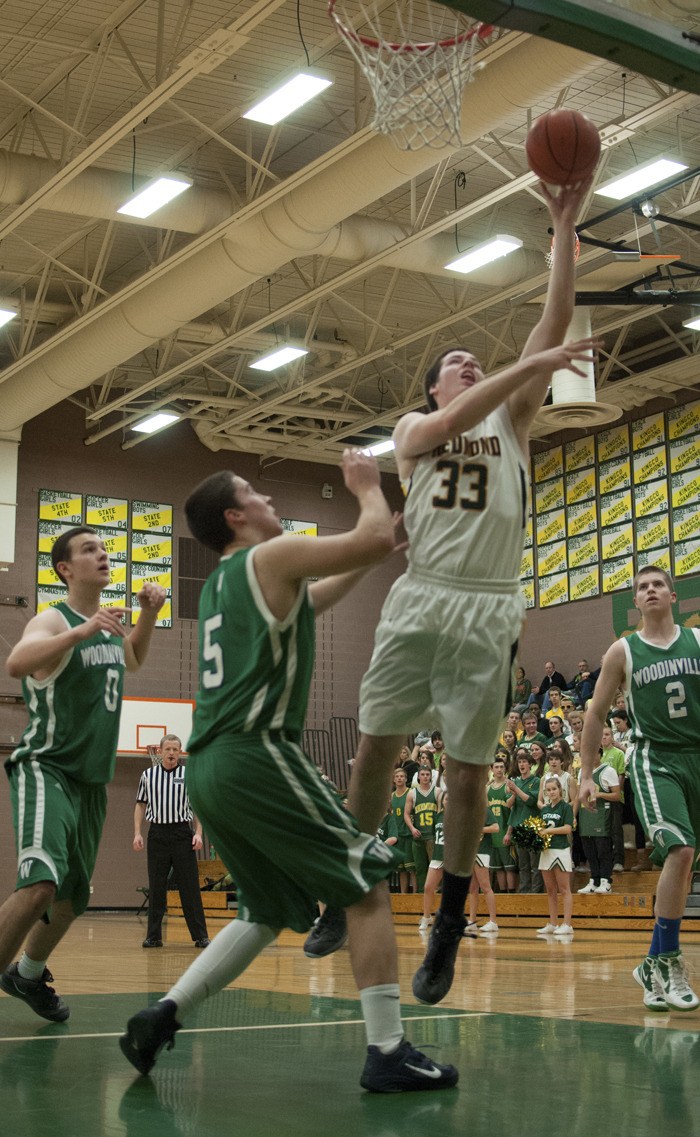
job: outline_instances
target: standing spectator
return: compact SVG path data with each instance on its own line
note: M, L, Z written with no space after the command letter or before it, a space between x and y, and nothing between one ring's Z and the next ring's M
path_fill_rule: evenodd
M433 855L435 817L437 810L437 801L435 783L437 772L431 764L420 768L418 775L418 784L409 790L404 811L404 819L410 830L413 841L413 858L415 865L416 892L423 892L428 868Z
M612 716L613 738L615 745L625 752L625 779L623 803L623 824L633 825L636 855L636 863L630 867L630 871L635 872L645 871L652 868L647 852L645 832L636 808L633 785L629 775L629 760L634 746L628 713L623 709L616 708Z
M547 750L545 744L534 741L529 748L529 753L532 764L532 774L539 779L543 777L546 771L547 759Z
M509 793L514 795L514 802L510 812L509 824L504 840L506 847L511 845L513 828L538 812L537 805L540 779L531 771L535 761L530 750L518 750L519 776L515 779L507 779L506 784ZM516 851L519 875L519 893L542 893L544 885L538 869L538 855L534 850L516 845Z
M618 774L620 790L620 799L610 803L611 834L613 861L613 872L622 872L624 868L624 855L623 809L625 778L625 752L614 744L612 728L606 726L603 730L602 737L602 761L612 767Z
M439 767L441 757L446 754L444 741L441 732L438 730L432 730L430 738L430 745L432 746L434 755L434 763L436 768Z
M526 709L532 690L532 684L530 680L526 678L525 670L521 667L517 667L515 674L515 683L513 693L513 710L521 713Z
M444 834L444 809L447 796L446 791L438 790L437 801L437 810L434 828L434 841L432 857L429 865L423 892L423 915L419 924L419 933L427 932L433 921L433 910L437 888L443 877Z
M549 660L544 664L545 675L538 686L532 688L530 700L532 702L533 696L538 695L540 704L543 712L547 711L549 704L548 696L550 689L553 685L557 687L561 690L567 687L566 681L561 673L557 671L553 661Z
M610 893L612 889L611 881L613 861L611 834L612 830L610 804L619 801L620 793L619 776L614 768L604 763L599 755L598 762L591 774L595 789L595 812L587 806L578 811L578 824L584 852L588 861L591 875L588 884L577 891L581 893ZM580 791L578 804L582 804Z
M143 851L144 843L141 831L144 819L150 823L147 841L147 858L149 887L147 936L142 945L145 949L163 947L162 923L167 907L167 880L172 867L179 892L185 919L195 947L204 948L210 943L202 905L196 854L202 847L202 832L200 822L194 818L185 787L185 770L180 760L182 751L181 741L174 733L163 736L158 749L160 762L143 771L138 788L134 816L133 849L138 852Z
M110 583L110 565L104 542L92 528L76 526L59 535L50 552L54 570L67 588L67 598L31 618L6 660L9 675L22 680L23 695L31 717L18 746L6 761L18 861L16 889L0 908L0 986L8 994L25 1002L38 1016L58 1023L69 1019L70 1008L54 990L47 960L76 918L88 907L90 884L106 814L107 786L114 775L124 672L138 670L146 658L157 615L166 598L164 588L146 583L137 596L141 616L128 635L122 622L126 609L100 607L101 593ZM19 963L12 963L13 955L25 944Z
M557 774L547 775L543 785L545 802L540 809L540 815L550 833L551 841L549 848L540 852L538 866L543 878L548 898L549 922L536 933L573 937L572 915L573 905L570 882L572 863L569 840L573 827L574 816L572 806L563 799L561 783ZM563 895L563 923L558 925L558 894Z
M411 831L405 819L405 808L409 793L404 770L399 767L394 770L394 789L390 801L388 836L396 838L395 851L397 858L394 868L398 874L400 893L416 892L415 864Z
M399 758L398 765L405 771L407 784L411 784L412 780L419 768L419 761L412 753L408 746L403 745L399 753ZM416 749L416 755L419 753Z
M502 893L515 892L517 887L515 865L512 854L512 848L504 844L504 838L508 828L510 811L514 801L514 794L508 790L506 782L506 764L504 759L497 754L492 766L493 777L487 787L487 803L499 824L498 831L492 835L491 871L495 873L499 888Z
M493 835L498 831L499 826L498 821L490 807L487 806L482 838L476 856L469 894L469 916L467 926L468 931L478 930L476 925L479 890L484 894L489 920L478 929L480 933L491 934L498 933L496 902L490 879L490 861Z
M538 807L540 811L547 802L546 785L550 774L556 776L559 780L562 798L566 802L573 805L577 798L577 784L574 777L565 766L569 764L562 754L561 747L566 746L566 742L552 744L547 750L547 773L541 781L538 799Z

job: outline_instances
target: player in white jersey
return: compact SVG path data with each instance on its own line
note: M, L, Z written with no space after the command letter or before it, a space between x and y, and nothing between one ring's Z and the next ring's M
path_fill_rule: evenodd
M475 356L462 346L443 352L427 374L424 388L430 413L409 413L400 420L394 434L399 475L409 490L404 522L409 536L408 572L395 583L384 606L370 666L361 686L360 741L348 801L365 830L375 832L384 810L392 765L407 732L416 731L424 721L436 721L446 744L449 803L445 817L445 869L441 907L433 927L426 960L414 979L414 995L423 1002L436 1003L448 992L464 927L464 907L483 824L486 776L509 696L510 674L523 615L519 576L526 516L529 428L545 397L552 373L561 368L584 374L578 361L590 360L597 342L589 339L561 346L574 309L574 223L589 182L553 195L541 187L553 221L557 251L542 316L529 337L520 360L495 376L485 377Z

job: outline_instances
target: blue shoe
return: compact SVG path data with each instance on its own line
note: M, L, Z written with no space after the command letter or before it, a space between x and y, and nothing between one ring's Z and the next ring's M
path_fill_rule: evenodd
M434 1062L404 1039L397 1050L385 1056L377 1046L368 1046L366 1063L360 1081L361 1086L370 1092L383 1093L395 1093L415 1091L434 1090L454 1087L457 1083L459 1075L455 1067Z
M441 1001L448 993L453 981L457 953L466 929L467 934L472 934L467 927L467 920L463 917L456 923L446 923L443 919L442 913L438 912L431 932L427 952L423 963L414 976L412 986L414 996L421 1003L433 1005Z
M182 1027L175 1019L176 1005L172 1000L164 1000L139 1012L128 1021L126 1034L119 1039L120 1048L127 1059L142 1075L147 1075L152 1068L161 1050L165 1047L169 1050L173 1049L175 1032Z

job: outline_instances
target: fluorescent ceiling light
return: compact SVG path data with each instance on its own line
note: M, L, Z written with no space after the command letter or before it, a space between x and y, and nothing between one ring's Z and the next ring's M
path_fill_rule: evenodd
M646 163L600 186L595 190L595 194L618 200L622 200L666 180L674 174L687 169L687 165L674 160L662 158Z
M307 73L299 73L286 83L250 109L241 117L269 125L273 125L282 120L331 85L331 80L320 76Z
M370 456L378 456L394 450L395 446L393 439L387 439L374 444L369 447L360 451L364 454Z
M0 328L6 324L17 316L17 312L8 310L4 310L0 309Z
M138 432L149 434L153 433L179 420L180 415L176 413L165 411L156 413L130 428Z
M180 175L159 177L148 184L121 207L117 211L118 213L141 218L146 218L161 208L180 194L192 186L192 181Z
M523 242L515 237L500 234L487 242L475 247L457 259L447 264L444 268L465 274L473 271L487 264L508 254L518 248L522 247Z
M249 365L251 368L269 372L274 370L298 358L308 354L308 350L288 346L284 346L264 356Z
M700 314L687 320L683 322L683 327L695 330L700 330Z

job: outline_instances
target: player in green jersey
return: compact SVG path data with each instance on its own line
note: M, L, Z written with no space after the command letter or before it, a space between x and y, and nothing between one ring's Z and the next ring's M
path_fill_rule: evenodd
M52 978L45 963L76 917L85 910L106 809L106 785L114 774L124 669L137 670L145 659L157 614L167 595L161 587L148 584L138 594L141 616L129 635L121 622L127 608L100 608L100 595L110 582L109 560L103 541L89 527L77 527L59 536L52 549L52 564L68 590L67 599L33 617L7 659L7 669L14 678L21 678L30 719L21 741L6 763L17 840L18 870L16 889L0 909L0 988L25 1002L39 1015L52 1021L65 1021L70 1009L48 984ZM24 953L17 964L10 963L26 938Z
M418 772L418 784L410 789L406 803L404 818L409 828L412 838L416 891L423 893L428 869L433 855L435 814L437 810L437 797L430 767L421 767Z
M416 881L414 852L410 829L405 816L406 803L410 797L406 782L406 774L402 767L397 767L393 773L394 789L390 798L389 821L389 835L396 838L394 849L396 856L395 870L398 874L400 893L408 893L410 883L411 891L415 892Z
M634 578L634 603L642 615L641 627L630 636L616 641L606 654L589 710L586 714L582 741L580 802L586 809L596 809L595 786L591 775L597 761L605 717L619 687L625 694L634 743L630 758L629 771L640 816L653 847L652 860L663 865L656 892L655 923L649 954L632 973L644 990L644 1003L650 1010L694 1010L700 1003L689 982L679 944L680 927L700 838L700 779L698 775L698 739L700 735L700 631L674 622L673 605L676 600L672 579L664 569L654 565L642 568Z
M354 529L318 539L285 534L269 499L228 470L211 476L193 491L185 507L193 536L223 556L200 597L200 683L187 771L187 796L238 887L238 917L220 930L216 938L161 1001L133 1016L120 1045L126 1057L143 1075L149 1072L163 1046L170 1046L185 1017L207 997L234 981L285 926L304 933L313 923L317 901L347 909L351 959L370 1043L360 1085L374 1092L435 1089L456 1085L458 1070L427 1059L404 1038L400 1015L397 952L386 879L393 870L394 853L372 833L361 832L352 816L340 806L299 746L313 666L314 618L344 596L371 565L384 559L394 548L393 520L381 490L376 461L347 449L342 462L346 487L357 499L361 511ZM233 802L247 822L242 827ZM254 767L250 762L251 747L257 753ZM308 576L324 578L307 585Z

